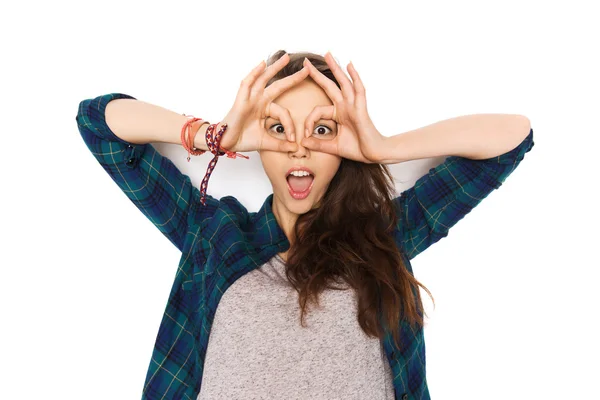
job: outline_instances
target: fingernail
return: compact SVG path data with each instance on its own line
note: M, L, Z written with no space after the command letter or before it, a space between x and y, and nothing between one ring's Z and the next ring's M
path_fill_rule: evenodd
M296 141L295 134L296 133L293 133L290 135L293 142L295 142Z
M308 136L308 129L305 129L305 137Z

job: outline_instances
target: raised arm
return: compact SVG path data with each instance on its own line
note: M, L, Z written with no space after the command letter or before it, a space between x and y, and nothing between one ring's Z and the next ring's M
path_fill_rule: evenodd
M183 251L186 236L191 225L211 216L219 205L219 201L208 194L206 206L199 204L200 195L199 190L191 184L190 178L179 171L172 161L160 154L149 142L179 143L181 128L186 121L187 117L161 107L139 101L133 97L122 93L112 93L80 101L76 120L81 136L94 157L129 199L179 250ZM203 131L198 131L195 146L207 151ZM208 125L203 125L201 130L205 130Z
M468 134L462 136L463 145L469 148L469 140L479 143L475 146L471 146L471 151L489 152L489 146L485 146L485 142L493 142L496 149L506 149L506 141L522 140L517 146L508 144L509 150L499 155L488 158L472 155L477 159L454 155L447 157L445 161L417 180L413 187L401 193L394 201L399 218L398 223L399 238L398 243L405 251L409 259L414 258L430 246L448 235L450 229L495 189L499 188L508 176L513 172L533 146L533 131L526 120L528 133L523 140L522 134L524 125L518 126L503 136L501 127L496 133L490 133L488 137L476 134L474 125L470 140ZM427 154L415 157L420 158L437 156L434 146L441 146L439 141L434 141L431 148L424 147ZM465 154L470 150L460 150L460 144L453 151ZM428 130L431 139L435 138L434 129ZM449 133L446 139L451 142L452 133L441 132L441 135ZM416 138L418 134L414 134L412 138ZM417 149L416 145L411 149Z

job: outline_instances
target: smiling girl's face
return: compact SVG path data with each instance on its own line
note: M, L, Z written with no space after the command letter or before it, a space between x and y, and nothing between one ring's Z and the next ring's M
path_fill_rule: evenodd
M342 158L332 154L310 150L301 145L301 141L304 136L306 118L315 106L329 106L333 104L323 89L309 77L278 96L273 102L288 110L291 116L295 129L298 150L294 152L259 151L260 156L263 167L273 187L273 210L281 226L283 221L286 225L295 223L297 216L319 206L320 201L324 195L333 177L339 168ZM311 170L314 177L311 190L306 198L300 199L293 197L288 187L287 175L289 170L295 167L306 167ZM315 122L312 136L321 140L331 140L337 136L337 126L335 121L323 119ZM268 117L266 121L266 128L269 134L281 140L287 140L281 121Z

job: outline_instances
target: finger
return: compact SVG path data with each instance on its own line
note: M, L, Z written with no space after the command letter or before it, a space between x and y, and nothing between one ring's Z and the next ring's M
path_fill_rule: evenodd
M269 134L265 134L261 146L261 150L267 150L281 152L294 152L298 151L298 146L297 142L292 142L279 139L274 137Z
M304 67L298 71L293 74L282 79L277 80L266 88L264 92L265 96L271 100L275 99L282 93L295 85L299 83L309 76L308 68Z
M271 116L280 121L281 121L284 127L287 139L291 142L295 142L295 130L294 126L289 110L280 106L275 103L271 102L270 105L270 112Z
M323 74L306 58L305 57L304 64L309 70L311 78L325 91L329 98L336 102L343 102L343 96L340 90L334 82Z
M322 140L311 137L308 138L304 137L301 142L301 145L311 150L315 151L328 153L337 155L338 151L337 150L338 146L337 145L337 139L329 140Z
M366 106L366 90L361 79L352 62L350 62L347 68L349 73L352 78L356 95L357 104L359 107Z
M265 65L265 61L263 60L241 81L240 88L238 95L241 99L248 99L250 91L250 89L253 85L255 81L260 75L264 70Z
M333 120L333 117L335 106L331 105L329 106L315 106L305 119L305 126L304 137L311 137L314 127L315 123L321 119L326 119Z
M256 81L251 90L259 91L257 90L264 90L267 82L280 70L289 62L289 55L286 53L276 61L272 64L268 66Z
M348 101L353 102L355 94L353 84L345 73L337 63L329 51L325 55L325 59L333 74L340 85L342 90L342 94Z

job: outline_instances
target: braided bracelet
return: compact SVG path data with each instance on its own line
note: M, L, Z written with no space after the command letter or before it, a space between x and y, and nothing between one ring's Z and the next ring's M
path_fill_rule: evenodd
M204 123L209 123L206 133L205 139L210 152L216 155L210 162L205 175L200 186L201 190L201 202L205 207L208 181L220 156L225 155L229 158L233 158L242 157L248 159L250 158L242 154L229 151L229 150L220 148L220 143L222 136L227 129L228 125L224 122L215 136L214 131L218 124L211 124L207 121L192 116L188 116L188 120L182 128L181 137L181 141L183 146L188 152L187 160L190 161L190 155L201 155L207 151L197 149L193 146L197 132ZM187 140L185 134L189 127L193 124L198 121L202 121L194 131L192 135L188 135Z

